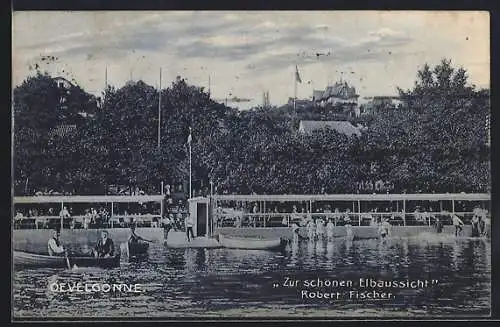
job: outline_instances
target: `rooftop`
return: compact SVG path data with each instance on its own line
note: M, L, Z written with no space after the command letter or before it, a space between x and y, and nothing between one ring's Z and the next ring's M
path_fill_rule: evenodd
M303 120L305 121L300 121L299 131L303 133L310 133L316 130L325 129L329 129L334 130L342 134L349 136L353 135L360 136L361 134L360 128L353 125L347 121L307 121Z

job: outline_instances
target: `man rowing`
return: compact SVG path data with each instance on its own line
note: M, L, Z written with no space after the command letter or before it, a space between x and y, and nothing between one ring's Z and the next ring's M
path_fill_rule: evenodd
M48 250L49 256L62 256L66 255L67 252L61 244L59 240L60 234L59 229L58 231L57 229L53 231L53 236L49 239L48 244Z
M94 256L99 257L105 258L112 257L114 254L114 244L107 231L102 231L101 236L94 250Z
M130 227L130 235L128 241L129 243L133 243L135 244L139 242L139 241L152 242L149 240L145 239L137 234L135 233L136 228L135 224Z

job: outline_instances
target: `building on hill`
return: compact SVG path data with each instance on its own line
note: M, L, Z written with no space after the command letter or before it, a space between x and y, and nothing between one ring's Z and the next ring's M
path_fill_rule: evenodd
M301 108L308 108L313 106L313 102L311 100L307 99L297 99L296 98L295 103L296 108L300 109ZM290 97L288 100L288 106L293 107L294 105L294 98Z
M313 100L315 104L324 107L328 105L344 105L350 107L357 106L359 96L356 92L355 87L351 86L350 87L346 81L338 81L333 85L327 86L324 91L314 90L313 93Z
M361 133L364 128L360 125L356 126L352 125L349 121L310 121L302 120L299 124L299 132L303 134L309 134L317 130L328 129L334 130L342 134L349 136L355 135L359 137Z
M364 97L363 99L365 103L361 106L361 114L376 114L380 110L392 108L399 108L402 104L400 97L396 96L374 96L372 97Z

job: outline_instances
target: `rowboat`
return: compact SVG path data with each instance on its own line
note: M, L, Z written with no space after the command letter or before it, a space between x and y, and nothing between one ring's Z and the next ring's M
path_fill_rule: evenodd
M145 242L129 243L131 242L125 242L121 243L120 248L125 257L132 258L143 257L147 256L148 251L149 247L149 243Z
M281 238L271 239L243 238L227 237L219 233L218 239L221 245L226 248L237 249L265 250L282 250L286 248L287 241Z
M167 247L172 248L180 249L191 248L199 248L210 249L221 248L222 246L216 239L208 237L197 237L189 241L187 239L186 234L182 232L170 231L165 240L164 243Z
M110 268L120 266L120 256L118 255L107 258L101 258L89 256L68 257L68 260L65 257L51 256L20 251L14 251L14 256L13 258L15 267L32 268L68 268L68 261L70 267L76 266L79 267L91 267Z

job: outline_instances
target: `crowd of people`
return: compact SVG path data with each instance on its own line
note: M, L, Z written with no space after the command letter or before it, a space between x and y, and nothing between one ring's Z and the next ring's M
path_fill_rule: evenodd
M123 228L131 226L133 224L143 227L164 227L167 220L180 229L183 225L184 220L188 213L187 204L185 200L179 200L175 202L170 201L166 201L164 214L161 216L159 208L144 204L140 205L132 205L120 208L120 204L116 204L112 215L110 208L103 206L92 206L88 208L84 208L80 206L76 208L65 206L58 211L53 207L48 207L40 206L36 208L17 208L14 217L14 229L31 228L46 229L61 225L61 220L64 228L73 229L116 228Z

